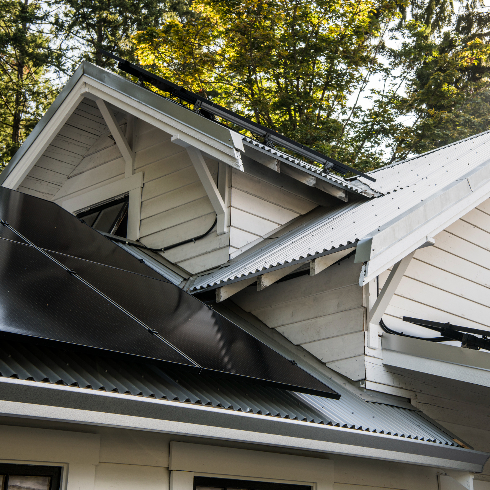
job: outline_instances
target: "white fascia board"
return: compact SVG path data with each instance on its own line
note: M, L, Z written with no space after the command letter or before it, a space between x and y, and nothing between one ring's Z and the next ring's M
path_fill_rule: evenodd
M5 378L1 378L0 385L3 398L0 402L0 415L41 420L159 432L210 439L262 445L282 448L335 454L464 471L481 472L490 455L482 452L386 435L341 428L233 411L121 394L93 391L72 387Z
M382 338L382 344L383 364L407 370L414 371L482 386L490 387L490 359L488 353L476 351L460 347L439 344L428 341L384 334Z
M82 90L85 97L95 100L99 98L124 111L184 141L190 146L194 147L227 164L242 171L243 167L241 160L240 152L235 148L231 130L227 130L229 134L229 145L224 143L210 135L196 129L182 121L161 112L135 98L121 92L85 74L83 78L84 85Z
M84 61L78 68L5 169L0 175L0 185L12 189L16 189L55 137L84 97L95 99L100 98L129 113L138 117L172 135L179 134L189 145L194 146L220 161L243 171L240 152L243 148L242 140L231 130L206 119L115 74ZM188 125L183 119L188 119Z
M50 118L44 126L38 131L33 130L33 137L32 142L28 137L18 152L23 154L18 161L14 157L7 167L2 173L6 172L6 177L1 184L4 187L15 190L19 186L46 149L51 143L65 123L83 99L83 76L82 76L75 85L64 98L60 105L55 105L55 109L53 114L45 114Z
M490 160L476 168L476 169L381 228L365 237L358 243L356 255L356 262L367 262L363 268L360 279L360 285L365 285L390 267L427 242L428 238L436 235L490 197Z

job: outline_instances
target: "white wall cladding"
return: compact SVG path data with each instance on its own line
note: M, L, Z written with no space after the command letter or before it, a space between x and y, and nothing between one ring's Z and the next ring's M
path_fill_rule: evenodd
M434 336L431 331L418 327L410 327L400 319L405 315L481 329L490 329L490 200L487 200L436 236L434 246L421 249L416 252L386 312L385 321L398 329L402 327L416 329L416 335ZM388 272L380 276L380 288L385 282Z
M19 463L26 462L63 463L68 470L66 490L106 490L143 488L147 490L166 490L170 489L169 448L171 441L192 442L184 438L167 434L79 425L68 430L65 424L52 424L53 430L39 429L32 422L29 427L3 426L0 430L3 443L0 448L0 457L9 460L15 459ZM438 490L437 476L441 469L412 465L329 454L327 459L333 463L333 490ZM490 486L487 482L475 482L475 490L488 490ZM246 448L261 451L261 457L268 457L263 447L246 446ZM249 469L250 475L254 475L254 466L240 464L241 471ZM26 438L38 444L18 444ZM228 442L223 447L245 447ZM276 454L271 447L271 463L276 460ZM191 441L210 445L209 440L198 440ZM87 440L94 440L97 444L83 444ZM294 471L290 465L289 471Z
M297 217L317 207L316 203L298 195L279 186L274 185L259 178L233 169L232 174L231 206L230 249L232 256L237 253L242 247L263 237L267 234Z
M144 184L142 196L141 223L141 242L152 248L162 248L204 234L212 225L216 216L212 206L185 149L170 142L170 135L142 121L138 121L134 150L136 154L135 172L144 172ZM166 258L192 273L215 267L227 261L229 256L229 235L218 236L215 230L204 239L178 247L164 254ZM218 166L217 161L206 158L206 162L215 181L217 180Z
M17 190L45 199L52 200L66 181L68 177L87 154L92 146L99 140L101 134L110 134L108 129L94 102L89 99L84 99L70 117L58 134L39 159L24 180Z
M314 276L307 275L274 284L259 293L254 285L245 289L233 296L232 300L245 310L253 314L268 326L275 329L295 344L303 347L331 368L355 380L364 379L364 319L365 313L362 290L358 285L361 264L354 264L352 256Z

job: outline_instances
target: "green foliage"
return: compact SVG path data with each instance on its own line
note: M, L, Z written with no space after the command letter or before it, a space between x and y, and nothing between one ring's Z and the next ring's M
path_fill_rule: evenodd
M105 58L98 50L102 48L127 59L133 60L134 46L131 41L131 36L140 30L158 26L168 10L175 11L185 10L185 0L53 0L53 5L56 9L53 20L56 35L64 39L67 50L66 55L71 58L71 72L82 58L103 67L114 67L114 61Z
M142 64L191 90L199 91L217 102L307 145L318 149L349 163L355 163L354 146L345 147L339 143L347 140L341 117L348 114L348 99L361 83L366 72L377 73L381 67L378 57L382 48L379 42L381 32L387 24L399 15L400 2L394 1L376 2L368 0L318 0L307 2L300 0L201 0L193 2L193 11L168 17L161 29L149 29L136 35L137 56Z
M480 34L488 31L488 14L478 12L476 1L466 2L464 10L456 15L452 0L407 1L265 0L195 0L190 11L167 17L161 27L140 32L135 36L136 54L140 62L163 76L202 94L290 137L365 171L378 167L389 161L431 149L489 128L487 107L489 99L487 69L488 45ZM413 19L406 21L407 11Z
M415 123L401 129L395 137L392 160L414 153L422 153L490 129L490 116L489 65L490 47L482 34L487 31L490 24L490 17L487 13L471 12L468 8L464 13L456 18L451 28L437 36L431 35L427 26L416 22L409 23L406 28L407 34L402 47L394 56L394 62L412 75L407 80L406 93L399 101L397 108L400 114L411 115Z
M0 117L0 169L4 166L16 152L20 145L52 102L56 93L56 89L51 82L49 75L49 68L57 64L57 56L50 46L49 38L42 32L47 15L43 10L40 2L32 2L16 0L0 0L0 102L1 106Z

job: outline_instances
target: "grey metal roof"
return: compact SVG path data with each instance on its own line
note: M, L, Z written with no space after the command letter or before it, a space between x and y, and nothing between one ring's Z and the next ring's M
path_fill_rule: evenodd
M62 348L4 341L0 345L0 376L47 383L66 385L86 389L125 394L207 406L241 412L248 412L268 417L277 417L407 438L448 446L459 446L450 433L440 427L414 408L403 408L382 403L374 403L363 400L332 380L332 387L341 394L340 400L296 393L235 380L206 378L168 365L157 364L71 351Z
M348 204L322 215L274 240L268 240L264 246L251 254L237 257L222 268L194 280L190 290L196 290L217 287L228 283L258 275L271 270L331 253L354 244L382 226L401 216L415 206L432 196L490 159L490 131L465 140L373 172L377 182L363 181L375 191L384 194L368 201Z
M379 193L363 183L357 180L347 180L330 172L326 172L320 167L306 162L300 159L292 157L291 155L266 145L246 136L242 136L244 143L270 156L299 170L314 176L331 184L342 189L361 194L369 197L373 197L379 195Z

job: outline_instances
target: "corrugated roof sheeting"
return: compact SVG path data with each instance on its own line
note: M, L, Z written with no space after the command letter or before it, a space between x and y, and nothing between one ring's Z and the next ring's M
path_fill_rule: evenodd
M297 393L234 380L208 378L174 367L110 357L106 357L35 345L3 341L0 345L0 376L56 384L68 385L80 388L189 403L263 415L329 425L426 441L444 445L459 446L449 434L435 425L418 411L364 400L332 381L333 388L342 395L339 401L316 396Z
M330 212L286 234L274 241L270 241L262 248L247 256L237 258L225 267L209 274L196 279L192 285L192 290L216 287L254 274L258 275L273 267L282 266L303 259L329 253L356 242L430 197L485 162L490 160L490 131L477 136L376 172L377 182L369 184L377 190L387 194L362 203L347 204L340 209Z
M314 174L319 178L328 182L336 186L344 189L371 197L379 194L359 181L355 180L348 181L334 174L323 171L321 167L310 164L302 160L295 158L288 154L259 142L251 138L242 135L243 140L261 151L279 159L280 160L300 170Z

